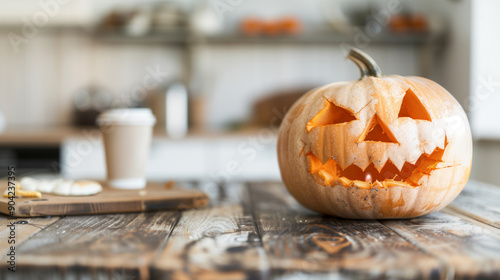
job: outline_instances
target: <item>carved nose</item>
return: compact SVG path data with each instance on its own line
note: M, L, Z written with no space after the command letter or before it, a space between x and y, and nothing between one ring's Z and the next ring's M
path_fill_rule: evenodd
M388 127L380 118L376 113L369 122L363 132L358 139L357 143L364 142L362 141L378 142L395 143L399 143L395 137Z

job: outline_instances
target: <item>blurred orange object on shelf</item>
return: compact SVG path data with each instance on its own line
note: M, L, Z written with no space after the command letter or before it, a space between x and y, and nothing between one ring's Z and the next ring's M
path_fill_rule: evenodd
M240 27L241 31L243 34L252 36L261 34L263 30L264 26L262 21L258 19L252 18L247 18L241 21Z
M281 30L283 33L290 34L297 34L301 32L302 26L301 22L298 18L294 17L287 17L280 20Z
M240 29L242 33L249 36L262 35L275 36L285 34L292 35L300 33L302 26L301 22L298 18L290 16L279 19L273 20L265 20L253 18L247 18L242 20L240 25Z
M419 32L426 32L428 29L428 23L426 17L421 14L414 14L410 16L410 22L412 29L412 31Z
M390 20L389 25L390 30L396 33L406 33L410 30L410 26L407 15L393 15Z
M402 15L396 15L392 16L389 23L389 27L392 32L399 33L406 33L413 32L422 33L428 31L428 23L427 19L424 15L420 14L404 14Z
M272 36L281 34L282 33L282 29L281 22L276 20L270 20L263 22L263 33L266 35Z

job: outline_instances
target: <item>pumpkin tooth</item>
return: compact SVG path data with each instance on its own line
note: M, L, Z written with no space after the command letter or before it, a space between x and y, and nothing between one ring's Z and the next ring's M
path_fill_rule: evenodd
M373 164L369 159L367 156L366 160L358 158L353 159L349 161L348 162L348 166L347 164L346 168L352 165L354 165L358 167L362 170L364 171L365 170L371 165Z
M405 165L406 163L407 165L407 161L403 160L397 160L392 162L396 168L400 171L402 171Z
M373 164L374 166L379 172L385 167L389 160L387 156L385 155L382 157L378 158L378 160L373 161Z
M424 153L429 154L433 153L436 149L436 148L440 149L444 149L444 144L442 145L440 145L434 141L428 141L422 140L423 145L421 149L422 149Z

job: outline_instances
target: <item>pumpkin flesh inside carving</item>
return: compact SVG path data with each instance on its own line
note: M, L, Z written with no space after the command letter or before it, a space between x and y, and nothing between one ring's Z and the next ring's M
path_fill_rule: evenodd
M380 119L376 113L370 121L368 125L363 132L359 138L357 142L359 143L365 141L385 142L388 143L399 143L395 137L387 126Z
M424 106L412 90L408 89L403 99L399 114L399 117L409 117L413 119L417 119L429 121L432 121L430 116Z
M364 171L359 167L353 164L342 170L333 157L323 164L318 157L309 151L306 155L309 165L309 172L317 182L325 186L334 184L339 184L348 187L355 186L363 188L371 188L375 185L382 187L387 187L395 185L409 187L417 187L420 179L426 175L430 175L433 170L437 169L438 163L442 162L442 158L446 147L448 143L446 141L443 149L438 147L430 154L422 154L417 161L413 164L406 162L400 170L389 160L381 170L377 170L372 162Z
M336 105L329 101L325 97L326 103L324 108L312 119L307 123L306 128L307 132L309 132L315 127L319 126L332 125L350 122L356 119L352 113L346 109Z

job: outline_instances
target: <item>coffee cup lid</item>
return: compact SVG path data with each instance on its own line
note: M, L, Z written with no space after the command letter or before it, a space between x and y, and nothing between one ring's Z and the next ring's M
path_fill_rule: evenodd
M156 119L149 108L125 108L123 109L111 109L101 113L97 119L97 123L99 126L115 124L122 125L153 125L156 123Z

